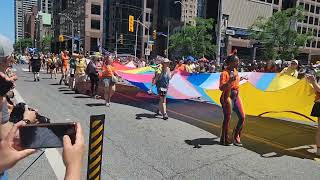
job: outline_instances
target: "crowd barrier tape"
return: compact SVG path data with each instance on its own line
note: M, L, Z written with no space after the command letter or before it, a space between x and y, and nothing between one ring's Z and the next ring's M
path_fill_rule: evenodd
M87 176L87 180L99 180L101 179L101 175L103 148L104 125L105 121L105 115L94 115L90 117L90 133L89 140L88 157Z

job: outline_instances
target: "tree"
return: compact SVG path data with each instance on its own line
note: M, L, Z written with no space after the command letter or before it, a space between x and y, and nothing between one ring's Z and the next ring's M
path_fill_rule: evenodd
M46 36L45 36L40 40L43 53L44 52L49 52L51 48L52 36L48 35Z
M263 58L272 59L279 58L283 60L289 60L295 57L299 54L299 48L309 42L313 39L310 33L301 34L296 31L295 27L296 23L304 20L303 8L299 7L297 8L292 8L274 13L272 17L268 18L258 18L254 24L251 28L251 38L259 42L264 50Z
M215 53L215 45L214 45L212 40L213 24L213 19L210 19L196 18L196 26L187 25L181 32L174 34L170 37L170 47L171 51L178 53L182 56L186 56L191 55L197 57L207 56L211 56L212 57Z
M21 39L18 41L13 45L16 52L20 52L21 50L22 54L26 48L34 47L33 46L33 40L30 38L24 38L22 39Z

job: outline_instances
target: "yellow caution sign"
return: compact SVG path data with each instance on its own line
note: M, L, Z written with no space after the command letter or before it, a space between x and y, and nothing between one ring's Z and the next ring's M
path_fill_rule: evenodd
M96 115L90 117L90 135L89 139L88 158L87 179L88 180L99 180L101 179L101 175L103 148L103 141L104 129L105 115Z
M130 15L129 16L129 32L134 32L134 16Z

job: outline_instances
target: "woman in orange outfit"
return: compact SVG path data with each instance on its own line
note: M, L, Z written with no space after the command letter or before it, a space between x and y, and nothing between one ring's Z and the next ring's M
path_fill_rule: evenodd
M221 134L220 141L220 145L229 145L232 143L229 141L228 132L232 110L235 111L239 119L238 123L233 132L233 144L237 146L242 146L240 138L241 133L244 123L245 119L245 115L243 106L242 101L239 95L239 83L241 79L238 73L237 69L239 65L239 59L236 55L232 55L227 58L226 62L227 68L221 73L220 80L220 85L219 87L222 92L220 99L222 106L224 117Z
M59 83L61 86L63 80L65 83L66 85L67 83L67 77L69 69L69 58L68 53L65 49L62 53L61 57L62 61L62 66L63 64L62 71L62 76Z

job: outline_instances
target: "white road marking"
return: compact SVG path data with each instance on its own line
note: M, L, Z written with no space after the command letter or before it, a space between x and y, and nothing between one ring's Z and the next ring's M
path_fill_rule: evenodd
M66 169L62 159L62 157L58 151L56 150L58 149L46 149L45 152L45 154L58 180L64 180L65 172ZM21 102L25 102L21 95L20 94L16 89L14 89L15 99L18 103Z
M29 72L29 69L27 68L22 68L22 71L27 72ZM46 70L41 69L40 72L46 72Z

